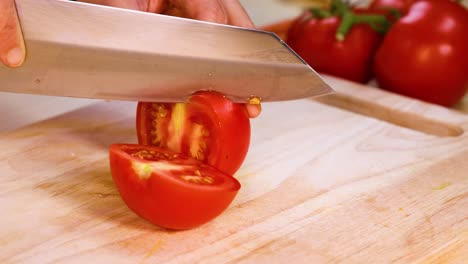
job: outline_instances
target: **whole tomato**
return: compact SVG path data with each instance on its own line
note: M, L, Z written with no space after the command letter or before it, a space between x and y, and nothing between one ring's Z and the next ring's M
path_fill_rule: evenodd
M356 14L351 10L344 8L343 11L326 15L329 11L322 11L323 17L306 10L293 24L288 31L286 43L314 69L319 72L329 74L353 81L364 83L368 82L372 76L372 63L374 55L381 42L382 38L375 26L380 22L388 23L388 20L382 15L378 15Z
M464 95L468 86L468 11L463 6L448 0L422 0L414 3L406 15L396 22L386 36L382 45L376 53L374 69L376 79L380 87L405 95L429 102L446 106L455 105Z

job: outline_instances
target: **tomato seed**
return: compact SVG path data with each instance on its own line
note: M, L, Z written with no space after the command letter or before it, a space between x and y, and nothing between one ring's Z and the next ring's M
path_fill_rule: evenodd
M207 137L211 134L210 133L207 129L203 129L202 132L202 136Z
M257 105L259 105L261 102L262 101L260 97L256 96L251 96L248 100L248 104Z
M210 184L214 183L214 179L212 177L208 176L195 176L188 175L184 176L180 176L181 179L187 182L189 182L197 184Z
M205 159L205 155L204 155L203 151L198 151L197 154L196 159L203 161Z
M203 181L209 184L211 184L215 181L214 180L212 177L206 176L207 177L202 177Z

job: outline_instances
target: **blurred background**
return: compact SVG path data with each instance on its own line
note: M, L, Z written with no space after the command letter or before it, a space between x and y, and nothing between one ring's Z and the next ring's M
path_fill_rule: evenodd
M306 8L327 6L331 0L240 0L253 19L256 26L262 26L268 24L277 22L278 20L290 18L300 13L302 9ZM368 6L371 0L349 0L348 2L356 6ZM463 0L461 3L468 7L468 0Z

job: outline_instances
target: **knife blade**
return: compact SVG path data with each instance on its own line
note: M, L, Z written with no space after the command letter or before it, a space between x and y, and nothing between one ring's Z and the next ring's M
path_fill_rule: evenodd
M13 69L0 65L0 91L10 92L114 100L176 102L184 101L193 93L200 90L210 90L222 93L235 102L244 102L253 96L259 97L263 102L289 100L325 95L333 91L324 80L274 33L182 18L84 3L59 0L15 0L27 50L26 62L20 67Z

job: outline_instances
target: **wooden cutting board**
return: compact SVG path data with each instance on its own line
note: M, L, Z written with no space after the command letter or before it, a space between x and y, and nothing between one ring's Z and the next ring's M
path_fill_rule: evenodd
M187 231L167 231L154 226L136 216L121 200L111 178L108 165L108 145L115 142L135 143L136 139L135 128L135 103L103 102L14 131L0 136L0 263L326 263L330 262L359 263L461 263L468 258L468 135L468 118L465 114L330 77L325 77L339 93L315 100L309 99L277 103L265 103L263 114L252 122L252 142L246 161L236 175L243 186L231 207L217 219L199 228Z

